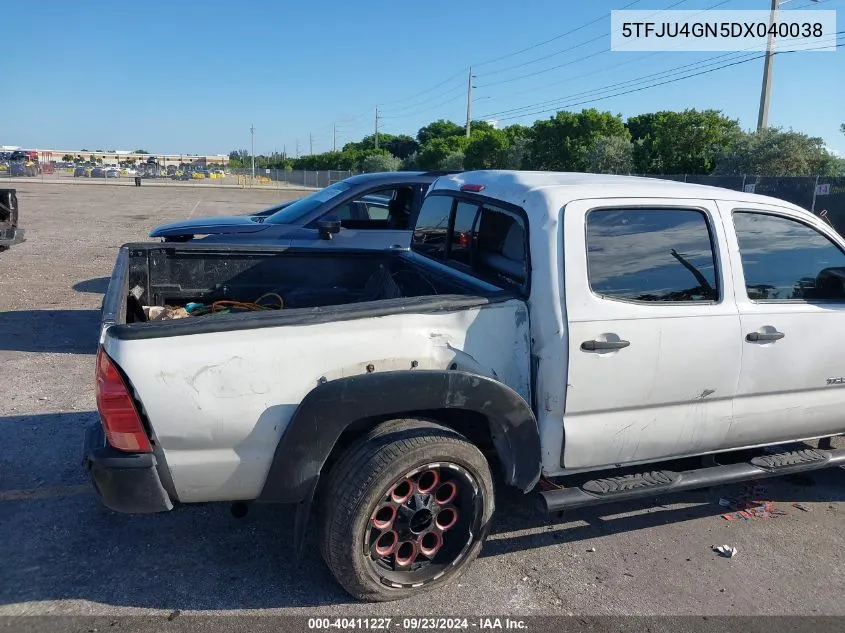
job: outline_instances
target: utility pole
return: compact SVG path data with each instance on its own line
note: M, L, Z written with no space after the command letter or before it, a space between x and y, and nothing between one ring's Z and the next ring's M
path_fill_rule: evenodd
M299 159L299 143L298 139L296 139L295 154L295 158Z
M283 147L283 158L286 159L287 159L286 146L286 144L284 144Z
M337 134L336 125L337 124L333 123L333 152L336 152L336 142Z
M255 165L254 142L254 130L255 132L254 124L251 124L250 133L251 131L251 162L252 180L254 185L255 173Z
M471 115L472 93L472 87L473 89L472 81L473 77L471 68L470 66L468 75L467 92L467 102L466 125L466 137L469 138L471 134Z
M773 31L771 25L775 22L779 6L779 0L771 0L770 20L770 27L764 64L763 76L757 126L758 132L767 127L771 91L772 69L775 41Z
M309 133L309 155L313 155L313 137L311 133Z
M379 113L377 105L375 111L375 123L374 142L374 146L377 151L378 148L378 133L379 117Z

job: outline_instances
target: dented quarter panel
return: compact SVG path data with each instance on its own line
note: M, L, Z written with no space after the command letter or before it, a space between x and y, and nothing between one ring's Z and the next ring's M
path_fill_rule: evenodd
M457 369L490 377L507 385L529 402L531 397L528 340L529 323L524 302L516 299L472 309L423 314L406 313L338 322L202 333L171 338L119 340L105 336L106 352L123 368L142 402L168 466L177 496L181 502L254 499L260 494L277 444L295 410L306 394L322 382L366 373L412 369L415 360L419 369Z

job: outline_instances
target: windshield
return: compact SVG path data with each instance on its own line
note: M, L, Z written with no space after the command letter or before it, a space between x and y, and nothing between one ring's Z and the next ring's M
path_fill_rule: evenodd
M312 211L325 202L333 198L350 189L351 185L342 181L333 184L293 203L267 218L265 223L276 224L287 224L294 223Z

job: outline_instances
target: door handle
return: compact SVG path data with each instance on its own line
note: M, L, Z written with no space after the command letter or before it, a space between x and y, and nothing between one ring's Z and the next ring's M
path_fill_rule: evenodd
M768 333L752 332L746 335L746 341L751 342L759 342L780 340L780 339L784 338L785 334L781 332L776 331Z
M630 345L630 342L626 340L612 341L606 341L591 340L582 342L581 346L581 350L585 351L612 350L624 348Z

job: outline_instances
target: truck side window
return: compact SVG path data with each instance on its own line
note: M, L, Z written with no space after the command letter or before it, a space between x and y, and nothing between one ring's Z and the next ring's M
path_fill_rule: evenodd
M427 196L421 207L413 234L411 246L413 250L429 257L437 259L445 259L449 219L454 198L450 196L433 195Z
M815 229L801 222L789 218L757 212L737 211L732 215L737 237L748 298L757 301L845 301L845 255L835 243Z
M589 284L592 290L602 297L619 300L647 302L672 302L717 301L720 293L711 233L707 218L703 212L691 209L604 209L589 211L586 220L586 236Z

